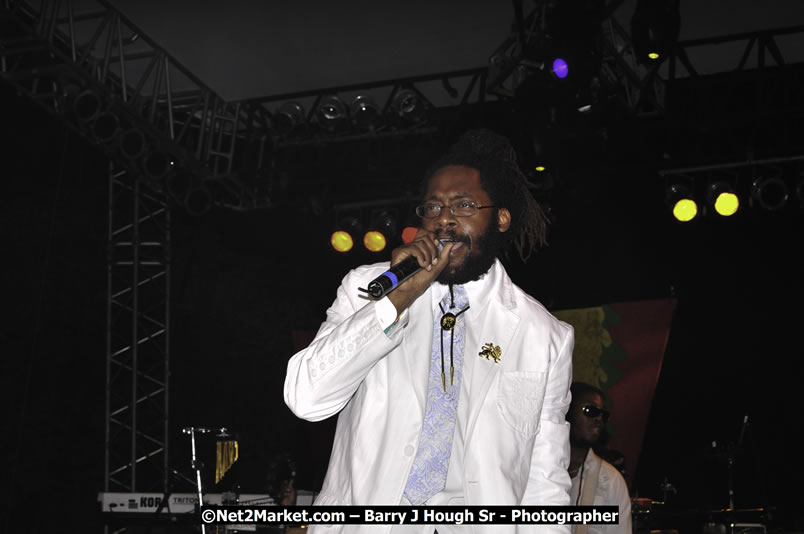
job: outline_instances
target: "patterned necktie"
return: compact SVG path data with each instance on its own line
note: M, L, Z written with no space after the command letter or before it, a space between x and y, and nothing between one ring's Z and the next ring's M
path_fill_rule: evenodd
M462 373L462 368L465 339L465 317L463 313L468 307L468 298L463 286L451 286L452 299L449 291L440 304L441 310L436 310L433 332L431 356L431 365L424 419L417 454L412 466L404 494L411 504L419 506L444 489L453 441ZM456 317L450 322L447 312ZM454 366L454 376L451 372L450 366Z

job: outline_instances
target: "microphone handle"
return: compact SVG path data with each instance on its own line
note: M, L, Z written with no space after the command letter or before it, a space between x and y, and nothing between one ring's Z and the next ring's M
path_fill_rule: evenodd
M400 284L409 278L421 269L416 258L411 256L390 267L390 269L376 278L368 284L366 291L372 298L379 299L386 295L393 290ZM440 239L438 247L439 254L443 250L444 244L453 241L450 239Z
M411 256L393 266L387 271L376 278L368 284L367 291L370 296L376 299L382 298L384 296L421 269L416 258Z

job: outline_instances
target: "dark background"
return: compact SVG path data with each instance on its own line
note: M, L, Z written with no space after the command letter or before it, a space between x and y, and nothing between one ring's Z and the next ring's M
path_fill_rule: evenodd
M678 302L631 495L661 499L660 483L666 478L678 490L668 498L674 524L701 522L703 515L690 512L726 507L728 496L724 446L737 441L744 416L750 417L742 448L736 453L735 488L738 508L775 507L775 527L787 530L803 529L796 512L804 503L797 481L802 420L798 401L801 378L802 229L804 216L795 198L778 214L747 208L730 221L707 217L683 226L671 220L664 205L665 182L657 175L667 141L664 123L619 116L605 122L605 136L594 123L578 127L596 133L563 139L561 177L547 200L553 218L548 245L525 265L514 259L505 261L515 282L552 309L674 296ZM270 461L286 451L298 461L298 488L317 490L326 468L334 420L314 424L298 421L281 401L285 364L293 353L292 330L317 328L342 276L352 265L386 259L388 255L336 257L326 243L334 222L331 202L357 196L363 179L377 185L392 176L414 188L427 164L463 129L483 125L511 136L520 149L523 108L500 106L445 111L438 119L441 133L423 141L401 140L377 148L372 159L359 158L366 148L342 146L299 155L287 164L295 173L277 208L240 213L217 208L199 217L174 210L172 322L172 465L189 476L189 441L178 431L186 425L225 426L239 430L242 458L215 492L238 486L244 491L263 493ZM100 528L95 495L102 489L105 361L107 165L102 155L59 121L31 105L6 85L0 85L0 132L4 319L0 333L6 430L3 442L4 525L21 533ZM188 485L176 482L175 491L193 491Z

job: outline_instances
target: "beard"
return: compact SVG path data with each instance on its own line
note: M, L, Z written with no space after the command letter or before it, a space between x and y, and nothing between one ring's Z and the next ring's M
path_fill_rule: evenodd
M464 243L468 252L462 265L455 270L450 270L448 266L438 277L436 281L445 285L461 285L471 281L475 281L488 272L496 259L498 253L506 242L505 237L496 224L497 218L491 217L488 226L483 234L475 239L473 243L466 237L460 238L452 234L448 236L453 239Z

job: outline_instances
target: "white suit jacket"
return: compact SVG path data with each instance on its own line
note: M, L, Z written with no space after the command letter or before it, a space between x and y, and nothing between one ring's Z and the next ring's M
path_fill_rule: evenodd
M425 408L434 317L430 289L418 298L388 336L375 316L374 303L357 291L388 269L388 262L357 268L345 276L325 321L310 346L289 360L284 391L285 402L297 416L314 422L340 413L328 470L316 505L400 504L418 442ZM481 329L479 340L496 344L503 350L499 363L479 358L470 377L472 396L459 401L470 403L463 462L464 500L465 505L568 505L571 482L567 471L569 454L568 425L564 417L570 402L571 360L574 339L572 327L554 318L543 306L514 285L498 260L487 274L490 297L484 309L469 308L468 324ZM383 532L391 526L336 527L332 530ZM484 526L481 532L526 532L525 528ZM537 530L568 534L569 526L541 527ZM479 354L481 347L466 346L464 358Z

